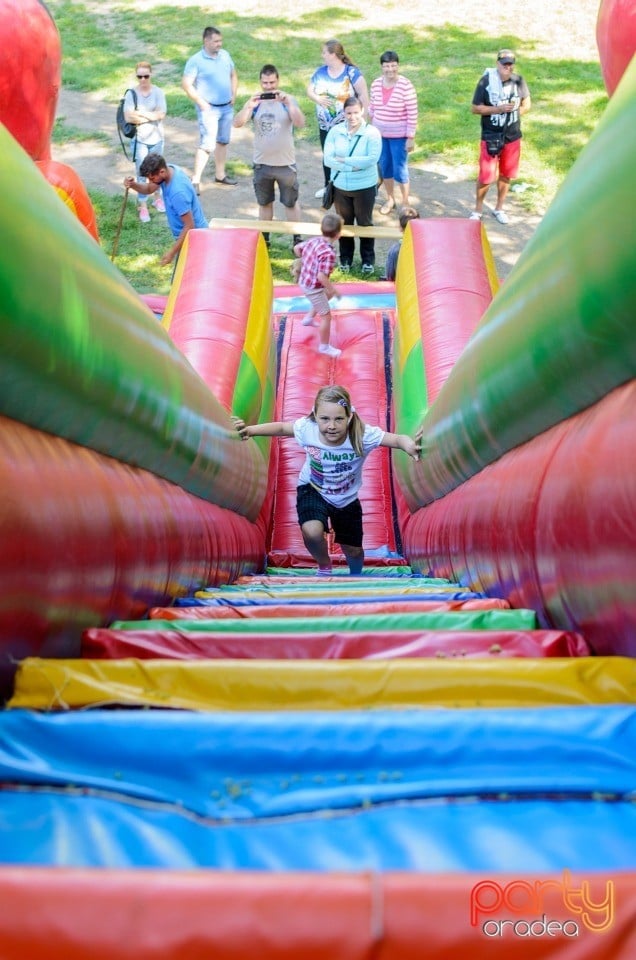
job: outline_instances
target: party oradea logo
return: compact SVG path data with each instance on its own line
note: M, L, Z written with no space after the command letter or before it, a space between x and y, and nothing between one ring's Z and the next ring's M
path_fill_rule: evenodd
M481 928L483 935L492 939L505 937L534 938L575 938L585 931L601 934L609 931L615 920L615 889L613 881L584 879L575 883L569 870L565 869L561 880L530 880L514 879L506 883L485 879L475 884L470 891L470 926Z

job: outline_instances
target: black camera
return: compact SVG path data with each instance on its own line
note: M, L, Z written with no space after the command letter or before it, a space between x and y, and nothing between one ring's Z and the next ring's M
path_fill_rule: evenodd
M268 92L264 92L260 94L260 100L272 100L278 98L278 93L273 91Z

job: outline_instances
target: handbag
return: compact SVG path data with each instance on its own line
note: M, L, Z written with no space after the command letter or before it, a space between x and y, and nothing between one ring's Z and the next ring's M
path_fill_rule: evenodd
M508 114L500 131L497 132L486 140L486 150L489 156L494 157L498 157L501 153L505 144L505 132L510 119L510 114Z
M335 195L334 182L335 176L332 180L331 178L324 189L322 202L321 203L321 209L328 210L333 206Z
M123 152L126 158L135 162L136 158L137 140L136 142L137 130L137 125L131 122L125 121L124 110L124 106L127 93L131 92L133 101L134 109L138 110L138 101L136 91L132 88L128 88L119 102L116 113L116 126ZM134 139L132 156L129 158L125 141L127 139Z
M328 211L333 205L335 197L335 193L334 182L341 171L338 171L328 182L324 189L322 202L321 203L321 209ZM351 148L348 154L349 157L353 152L361 135L357 135Z
M502 152L504 145L504 133L500 133L486 140L486 149L489 156L494 157L498 157Z

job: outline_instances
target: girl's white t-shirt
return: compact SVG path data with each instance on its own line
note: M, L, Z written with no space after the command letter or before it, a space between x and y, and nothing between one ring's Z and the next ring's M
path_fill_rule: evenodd
M385 431L379 427L365 426L363 441L363 455L358 457L348 437L338 446L327 445L321 437L317 423L306 416L294 421L294 436L306 453L306 459L299 476L299 485L310 483L327 502L337 507L343 507L354 501L357 497L362 483L362 469L367 455L381 444Z

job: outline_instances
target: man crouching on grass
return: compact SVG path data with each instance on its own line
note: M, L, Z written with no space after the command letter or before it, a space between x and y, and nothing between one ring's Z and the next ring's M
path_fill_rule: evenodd
M160 261L161 265L167 265L177 258L187 234L192 228L207 228L208 224L191 181L180 167L166 163L164 157L158 154L149 154L143 161L140 168L140 175L147 178L147 182L139 182L130 176L125 178L124 185L142 195L151 195L161 189L168 223L176 242L162 257Z

